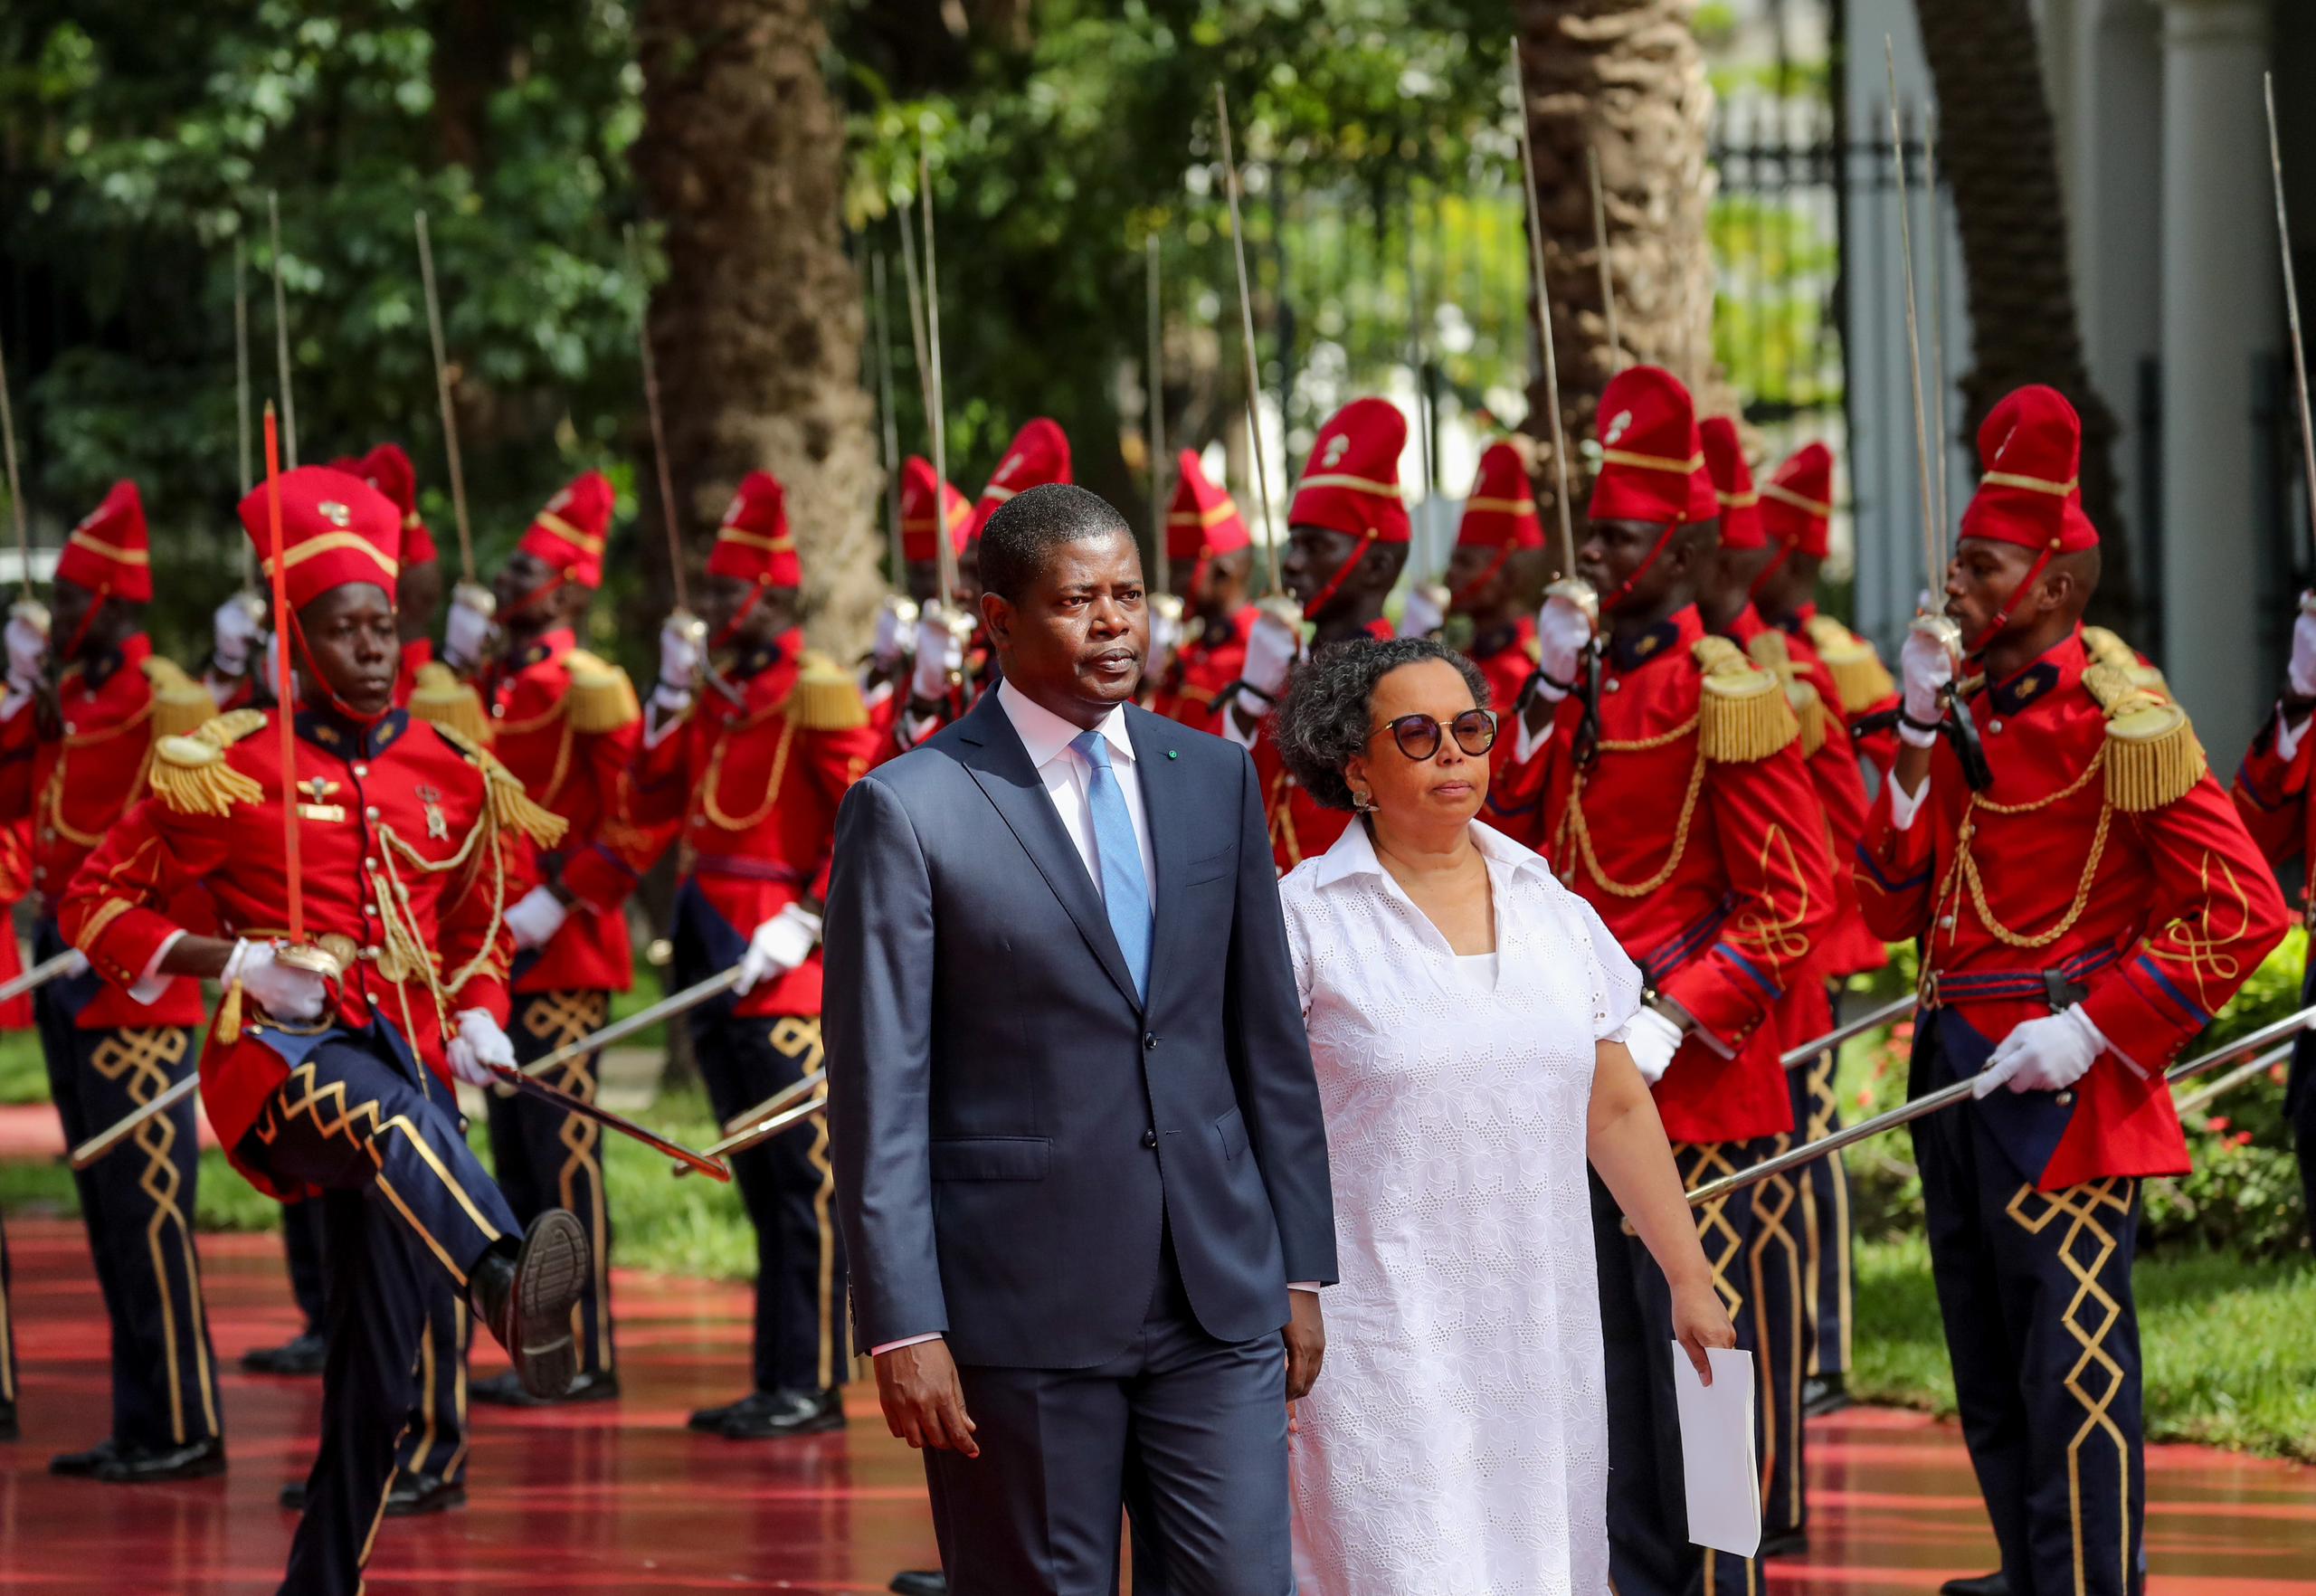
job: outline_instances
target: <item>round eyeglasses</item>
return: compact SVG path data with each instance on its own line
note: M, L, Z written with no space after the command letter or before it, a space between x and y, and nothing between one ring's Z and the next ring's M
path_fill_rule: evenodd
M1436 757L1443 744L1442 729L1449 734L1465 755L1476 758L1487 755L1497 736L1497 715L1489 710L1473 708L1444 722L1421 714L1400 717L1371 733L1371 739L1388 731L1403 756L1420 763Z

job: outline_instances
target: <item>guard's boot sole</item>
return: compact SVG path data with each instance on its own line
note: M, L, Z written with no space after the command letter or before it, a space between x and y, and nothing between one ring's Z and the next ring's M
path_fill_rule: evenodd
M510 1328L507 1349L524 1389L537 1399L559 1399L570 1390L579 1373L578 1353L572 1328L572 1312L590 1276L590 1255L586 1232L576 1218L566 1211L551 1210L539 1215L527 1232L516 1261Z

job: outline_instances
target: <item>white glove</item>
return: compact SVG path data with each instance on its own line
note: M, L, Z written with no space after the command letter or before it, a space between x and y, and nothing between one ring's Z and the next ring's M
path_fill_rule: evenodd
M460 672L468 671L480 662L487 651L493 628L493 616L464 602L455 594L446 614L443 661Z
M889 598L879 608L876 618L872 646L872 660L880 671L889 670L915 651L915 637L909 622L916 607Z
M1430 636L1439 631L1446 618L1439 592L1428 584L1419 584L1410 588L1404 603L1398 634L1402 638Z
M517 1067L512 1043L489 1012L479 1008L459 1012L459 1032L448 1042L447 1056L456 1080L480 1087L495 1084L498 1078L490 1066L511 1069Z
M694 629L671 619L662 626L660 635L660 663L659 679L653 694L654 700L666 709L679 710L688 705L696 688L702 651Z
M1909 721L1932 727L1943 718L1942 689L1952 681L1955 662L1944 639L1934 632L1918 625L1909 630L1901 647L1903 714ZM1915 727L1902 723L1898 728L1904 740L1914 746L1928 746L1935 733L1917 731Z
M1145 666L1145 677L1155 677L1172 660L1181 642L1183 628L1179 613L1171 613L1153 603L1148 610L1149 651Z
M1301 651L1301 639L1297 628L1267 610L1258 615L1251 631L1241 677L1246 685L1275 700L1280 693Z
M916 631L915 664L911 685L912 698L928 703L946 698L954 678L963 672L964 662L964 641L952 627L947 614L937 603L927 603L920 613Z
M740 975L734 993L743 997L757 984L796 969L805 962L821 937L822 924L821 918L799 904L791 904L772 918L756 926L740 963Z
M37 687L43 674L49 655L50 641L46 632L21 617L13 615L5 625L5 641L7 657L6 682L10 691L29 694Z
M2292 650L2288 673L2288 683L2292 696L2302 698L2316 698L2316 593L2304 594L2293 625ZM12 640L11 651L13 660L14 646ZM12 635L14 623L11 622Z
M1642 1007L1626 1026L1626 1046L1645 1081L1652 1087L1661 1080L1684 1041L1684 1033L1675 1023L1653 1008Z
M552 939L568 917L569 908L550 888L541 885L532 888L505 913L505 921L518 951L541 947Z
M218 670L223 674L237 678L246 673L252 650L262 633L260 620L246 596L236 593L218 607L213 614L213 656Z
M1547 597L1537 616L1540 665L1545 679L1538 684L1537 691L1551 702L1563 698L1576 681L1582 652L1593 636L1592 620L1586 611L1567 594L1555 593Z
M2015 1093L2064 1090L2077 1081L2109 1044L2077 1003L2059 1013L2019 1023L1995 1049L1988 1063L1973 1079L1973 1098L1983 1099L2001 1085Z
M328 1003L328 983L318 974L277 963L278 945L271 941L239 940L220 978L227 986L238 980L246 996L274 1019L304 1024L320 1018Z

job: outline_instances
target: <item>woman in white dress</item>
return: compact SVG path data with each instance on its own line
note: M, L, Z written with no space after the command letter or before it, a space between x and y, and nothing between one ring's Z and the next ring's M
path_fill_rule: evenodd
M1602 1345L1586 1176L1588 1156L1669 1279L1679 1342L1709 1381L1705 1348L1733 1346L1648 1089L1627 1050L1624 1031L1642 1000L1640 975L1587 905L1558 883L1541 857L1479 822L1495 727L1478 670L1436 642L1407 639L1340 643L1298 666L1278 727L1287 766L1315 798L1361 815L1326 855L1305 861L1281 882L1285 915L1326 1116L1343 1278L1325 1296L1330 1340L1324 1377L1297 1406L1291 1457L1297 1577L1304 1596L1602 1596L1609 1590Z

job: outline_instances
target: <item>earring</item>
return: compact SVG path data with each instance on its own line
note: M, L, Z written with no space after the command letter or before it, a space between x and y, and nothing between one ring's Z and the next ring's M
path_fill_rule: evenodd
M1375 803L1371 793L1362 789L1355 789L1353 793L1354 812L1361 814L1372 814L1378 812L1379 807Z

